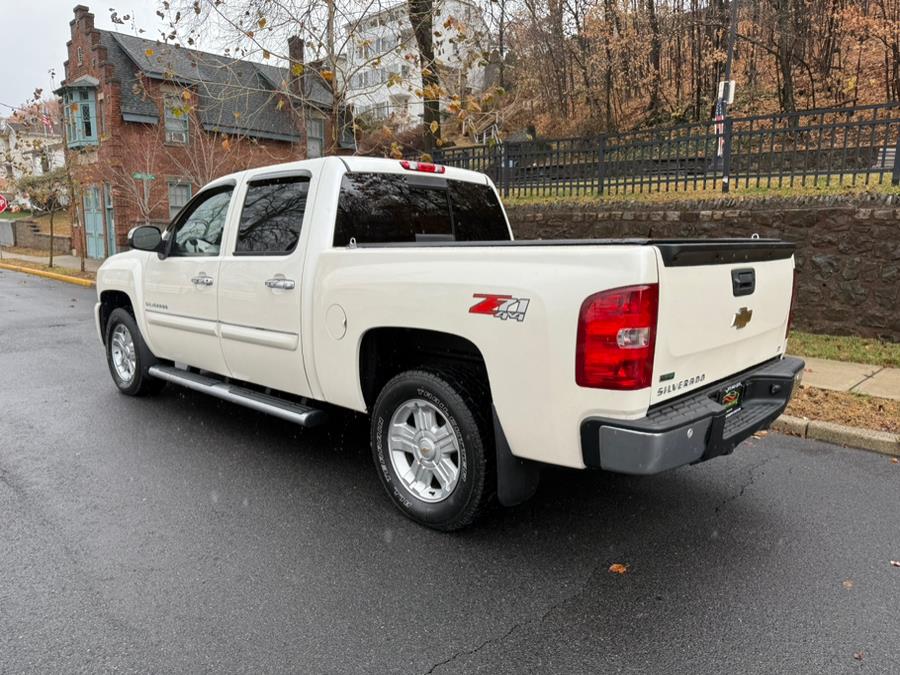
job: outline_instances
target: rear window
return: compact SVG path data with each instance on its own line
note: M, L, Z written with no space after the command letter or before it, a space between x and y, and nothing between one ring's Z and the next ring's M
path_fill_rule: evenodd
M352 238L358 243L399 243L441 241L487 241L510 240L509 233L502 209L493 190L489 186L432 176L360 172L345 174L342 181L334 238L334 246L346 246Z

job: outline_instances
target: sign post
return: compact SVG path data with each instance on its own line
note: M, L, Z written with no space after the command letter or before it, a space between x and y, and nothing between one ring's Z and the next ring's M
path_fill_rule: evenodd
M0 193L0 214L6 211L9 205L8 200ZM2 259L2 242L0 242L0 259Z

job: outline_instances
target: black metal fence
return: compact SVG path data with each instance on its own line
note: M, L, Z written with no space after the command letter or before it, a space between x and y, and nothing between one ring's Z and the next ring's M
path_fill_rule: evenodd
M817 185L900 182L900 166L896 166L900 139L900 102L844 108L807 110L794 113L729 118L724 121L634 131L590 137L512 142L438 150L433 154L434 162L488 173L504 196L622 194L669 191L728 190Z

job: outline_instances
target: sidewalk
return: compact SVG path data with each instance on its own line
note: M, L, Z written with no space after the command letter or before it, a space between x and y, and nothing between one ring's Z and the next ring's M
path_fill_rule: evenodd
M805 359L806 365L802 385L824 389L862 394L884 398L900 400L900 368L894 368L805 357L800 357Z
M47 265L49 262L49 256L36 256L10 252L4 249L2 252L2 261L7 261L20 260ZM62 268L73 270L81 270L81 258L76 256L57 254L54 257L54 267L58 266ZM85 271L95 273L103 261L89 259L85 259Z

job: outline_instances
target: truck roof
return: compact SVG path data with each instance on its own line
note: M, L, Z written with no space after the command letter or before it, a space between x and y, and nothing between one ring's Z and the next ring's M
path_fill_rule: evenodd
M350 156L328 156L328 157L276 164L253 168L223 176L207 184L204 188L239 180L246 178L252 179L256 177L278 172L300 170L317 171L322 169L326 163L342 162L347 171L407 174L415 172L402 166L402 160L385 158ZM460 168L445 166L444 171L441 175L446 178L482 184L488 184L488 179L485 174Z

